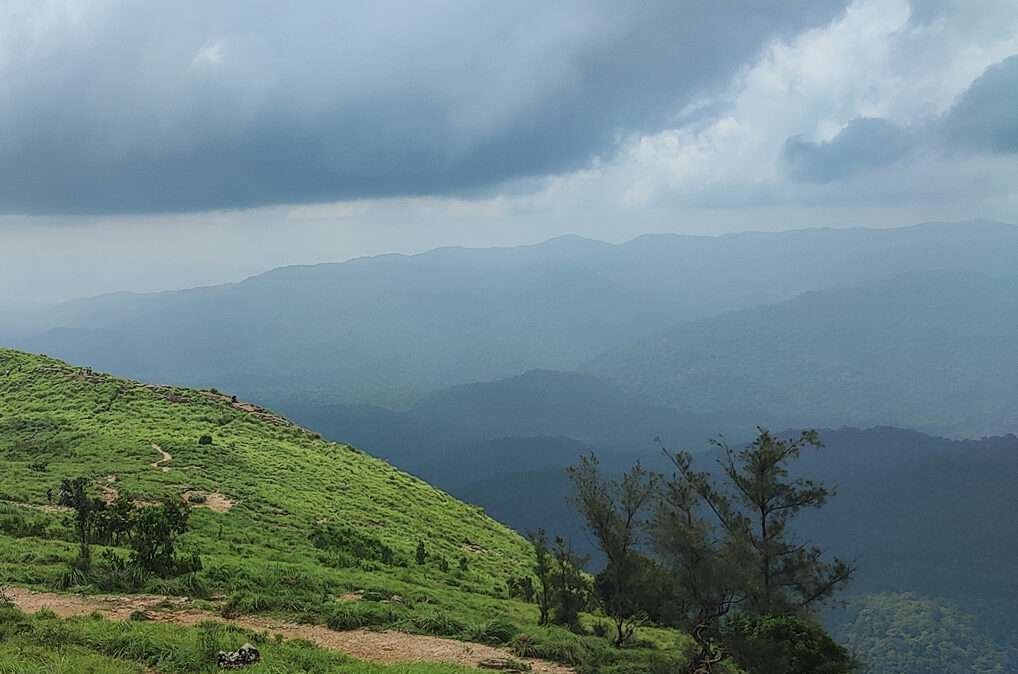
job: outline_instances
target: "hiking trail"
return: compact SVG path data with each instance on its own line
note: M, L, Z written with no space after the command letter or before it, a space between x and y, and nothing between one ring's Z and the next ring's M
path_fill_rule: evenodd
M425 662L449 663L478 668L485 660L510 659L529 664L535 674L575 674L575 670L564 665L539 659L516 657L506 649L434 636L418 635L390 630L372 631L365 629L334 631L324 626L293 623L263 616L243 616L227 619L214 612L195 608L189 598L148 595L75 595L36 591L15 587L6 587L5 593L21 611L32 614L46 607L61 618L89 615L96 612L111 620L126 622L135 611L142 611L154 621L185 625L211 621L237 625L246 629L280 634L287 639L303 639L325 649L342 653L363 661L386 664Z

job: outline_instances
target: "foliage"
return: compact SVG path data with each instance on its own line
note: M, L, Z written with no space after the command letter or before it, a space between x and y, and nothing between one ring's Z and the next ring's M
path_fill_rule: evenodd
M393 549L378 539L367 535L354 529L329 522L320 522L315 524L309 536L310 540L316 548L350 556L355 559L375 561L387 565L393 565L396 561L396 555Z
M97 535L99 542L110 545L120 545L129 540L133 529L137 526L138 514L137 509L131 496L126 493L119 493L115 499L98 512Z
M738 665L752 674L847 674L856 671L856 665L846 649L838 644L819 626L807 620L790 615L754 616L743 614L726 621L722 635L727 652Z
M62 506L72 509L73 513L72 519L79 546L79 552L74 565L82 569L88 569L91 564L91 545L95 536L95 531L100 518L100 513L105 507L104 502L98 498L87 495L88 480L82 477L71 479L65 479L61 481L58 503Z
M159 506L144 507L138 512L131 532L132 562L145 572L162 576L174 575L181 572L198 571L201 565L196 559L189 563L178 561L175 552L178 537L187 532L190 513L188 505L176 500L167 499Z
M663 563L673 570L674 585L671 592L681 607L681 622L688 627L698 649L691 661L690 672L697 666L708 672L724 658L718 632L721 621L741 599L745 557L742 540L724 527L716 527L704 515L699 486L705 477L692 471L690 457L686 452L670 456L677 471L665 483L650 526L653 549Z
M533 570L538 582L536 597L539 613L538 625L545 625L550 622L551 612L554 595L554 589L552 584L553 558L548 543L546 530L540 529L527 536L533 547L535 560Z
M797 439L783 440L760 428L757 439L736 452L721 440L714 442L723 451L722 470L729 489L718 488L706 474L683 473L693 488L745 556L741 561L746 575L742 582L746 609L757 615L803 609L829 599L835 591L850 579L855 570L853 564L838 559L825 563L819 547L795 543L788 527L793 518L805 509L814 509L823 507L831 493L825 486L805 478L789 478L788 465L800 457L802 447L823 447L816 431L804 431Z
M579 613L586 608L591 599L591 588L589 580L582 570L586 560L575 553L570 543L561 537L556 537L553 553L554 565L550 578L553 600L550 621L557 625L565 626L575 631L581 631L579 620Z
M602 477L596 456L592 455L580 458L580 462L568 469L576 490L574 501L607 560L607 565L599 585L604 591L599 595L605 611L612 618L615 628L615 645L621 647L634 635L635 620L640 614L640 607L634 594L635 578L640 570L639 537L645 513L655 495L657 476L649 473L638 463L618 481Z
M511 599L519 599L528 603L534 602L537 596L533 578L528 575L517 577L510 577L507 581L507 591Z
M912 593L872 595L850 599L836 621L833 632L861 662L865 674L897 674L902 671L911 674L958 674L977 672L988 674L1001 674L1018 670L1018 651L1009 651L1005 644L997 643L981 630L971 615L948 603Z

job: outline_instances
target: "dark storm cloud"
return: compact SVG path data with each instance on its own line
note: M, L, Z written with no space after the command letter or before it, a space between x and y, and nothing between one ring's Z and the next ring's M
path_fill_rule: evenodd
M815 142L796 136L786 140L783 152L783 157L790 176L795 179L807 182L830 182L891 164L907 153L913 145L913 140L908 132L888 120L877 118L857 118L848 124L831 141Z
M0 17L0 212L33 214L186 211L396 195L438 194L482 189L508 179L567 171L607 153L624 134L662 128L694 94L722 83L771 37L787 36L837 16L843 0L746 2L394 3L201 2L87 3L72 12L26 1Z
M785 141L782 157L789 176L793 179L804 182L827 183L870 171L893 163L921 144L951 155L955 151L990 154L1018 154L1018 55L1014 55L987 68L959 97L944 115L914 131L907 130L887 120L878 118L858 118L849 123L830 141L816 142L797 135Z
M953 147L997 153L1018 153L1018 55L1014 55L988 68L962 95L944 117L941 128L944 142Z

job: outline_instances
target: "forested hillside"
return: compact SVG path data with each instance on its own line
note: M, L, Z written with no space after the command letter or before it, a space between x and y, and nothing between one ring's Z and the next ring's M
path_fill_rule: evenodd
M254 399L300 398L314 402L408 404L441 387L515 375L532 368L572 369L603 351L657 333L677 323L789 299L803 292L856 285L894 274L952 267L993 274L1011 273L1018 244L1018 227L997 223L971 222L886 229L808 230L706 237L650 234L616 246L569 236L533 246L487 249L441 249L414 256L389 255L337 264L281 268L234 284L146 295L116 294L42 310L35 315L33 333L16 341L23 347L146 381L227 389Z
M1018 391L1018 342L1014 339L1018 318L1018 276L995 277L963 271L949 270L898 276L860 287L807 293L783 303L753 308L691 323L680 324L660 334L611 351L590 362L585 369L618 382L653 402L701 414L755 408L758 422L768 425L857 425L892 424L961 438L1018 431L1018 409L1011 403Z

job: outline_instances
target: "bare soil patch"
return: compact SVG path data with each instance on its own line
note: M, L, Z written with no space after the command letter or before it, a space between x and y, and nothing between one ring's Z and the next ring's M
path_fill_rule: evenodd
M152 463L151 466L156 469L165 472L169 471L171 467L163 465L164 464L170 462L173 458L171 454L162 449L159 445L154 443L150 446L160 454L160 459Z
M207 508L218 513L225 513L234 507L238 502L233 500L218 492L208 492L197 490L188 490L181 495L181 499L193 507L200 508ZM192 497L199 497L204 500L192 501Z

